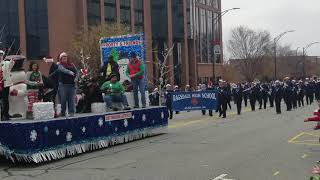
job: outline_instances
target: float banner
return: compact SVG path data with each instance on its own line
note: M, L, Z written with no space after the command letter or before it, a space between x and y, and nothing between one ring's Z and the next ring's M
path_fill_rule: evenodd
M129 80L130 82L130 78L126 75L126 69L129 62L131 52L135 52L140 61L145 64L145 73L144 78L146 81L147 77L147 69L145 55L145 46L144 35L145 34L141 33L140 34L117 36L113 37L101 38L100 42L101 54L101 66L102 66L107 63L108 63L108 59L111 55L115 61L119 64L120 82L124 82L125 80Z
M218 107L218 92L216 91L201 91L197 92L173 92L171 98L172 96L171 102L172 100L172 107L173 111L180 111L201 110L216 110Z
M0 123L0 154L14 162L19 161L40 163L72 156L86 152L104 148L118 144L125 143L144 138L165 133L168 125L168 112L166 107L156 107L152 108L138 109L127 111L109 112L101 114L79 114L75 117L65 118L60 118L45 120L31 120L9 121L4 121Z

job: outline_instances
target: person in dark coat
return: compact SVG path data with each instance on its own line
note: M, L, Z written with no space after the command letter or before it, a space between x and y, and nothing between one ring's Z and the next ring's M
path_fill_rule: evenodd
M241 84L239 83L233 90L233 95L235 103L237 107L237 114L239 115L241 114L241 110L243 95L243 89Z
M51 67L50 65L49 75L48 77L51 82L53 86L52 96L55 109L55 117L57 117L57 114L56 103L57 105L56 98L58 94L58 99L60 102L61 104L61 99L59 94L58 92L59 86L60 76L63 74L74 76L75 74L75 73L66 68L62 65L61 66L61 62L60 62L62 59L66 54L67 53L63 52L59 54L56 60L58 62L52 62Z
M54 83L47 77L43 75L42 74L43 85L39 90L39 99L42 99L44 103L45 102L54 102L54 97L57 94L54 94Z
M114 74L115 75L117 76L118 81L120 81L119 65L118 64L114 59L113 56L109 56L108 61L109 62L106 62L100 70L101 73L103 73L104 80L106 81L110 81L110 76Z
M231 87L230 83L227 83L225 87L227 99L227 106L228 104L230 111L231 109L231 104L232 94Z
M171 85L169 84L166 85L166 90L165 94L166 104L168 111L169 115L169 119L173 119L173 115L172 104L172 94L174 91L172 89Z
M293 109L296 109L297 107L298 93L298 88L297 84L293 79L292 84L292 88L293 86L292 91L293 95L292 96L292 105Z
M311 80L313 81L309 81L311 82L309 83L311 91L309 96L310 100L310 104L312 104L314 100L315 88L316 85L314 80Z
M271 108L274 107L274 84L273 83L269 83L269 92L268 93L270 105Z
M301 107L301 105L304 106L304 101L305 91L305 87L302 80L300 82L299 80L298 89L297 96L298 106Z
M84 85L87 87L82 87L80 88L82 92L79 92L82 94L82 98L80 99L78 104L76 108L78 114L79 113L90 113L91 111L91 104L94 103L104 102L103 99L102 92L100 89L99 79L98 77L94 77L89 80L88 84Z
M205 83L204 85L203 83L200 88L202 92L203 91L210 90L214 90L214 88L212 87L206 87ZM209 116L211 116L212 118L213 114L213 110L208 110L209 112ZM201 109L202 115L206 115L206 110L202 110Z
M248 95L248 91L243 91L243 95L244 103L245 107L247 107ZM248 83L245 83L244 88L244 90L249 88Z
M279 81L277 80L275 83L274 93L275 101L276 110L277 114L281 114L281 102L283 95L283 90L281 86Z
M266 108L269 94L267 93L269 92L268 85L267 84L263 84L261 87L261 94L263 102L263 106L265 110Z
M290 79L287 77L286 79L285 77L284 93L283 92L284 96L284 99L287 107L287 111L291 111L292 109L292 105L293 89L292 84Z
M219 104L218 107L220 107L216 110L219 111L219 117L226 118L226 114L228 99L228 90L226 84L226 82L225 81L221 81L219 84L218 94L219 98L217 99L219 100L218 103Z
M155 88L153 92L149 95L150 105L153 106L159 106L159 101L160 95L158 89L159 88Z
M254 89L255 85L253 84L251 84L249 88L244 91L247 93L248 93L249 100L252 112L253 111L255 111L256 99L256 97Z
M313 94L312 85L308 82L308 78L307 81L305 85L305 92L307 105L311 105L312 103L312 98Z
M320 99L320 83L319 78L316 82L315 87L315 96L317 101L319 101Z
M253 96L255 97L255 101L258 101L259 105L259 109L262 109L262 99L260 85L259 83L256 83L253 88Z

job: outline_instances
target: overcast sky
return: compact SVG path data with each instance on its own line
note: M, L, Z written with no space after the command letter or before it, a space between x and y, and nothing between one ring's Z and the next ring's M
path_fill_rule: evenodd
M280 41L283 44L291 44L293 49L300 47L304 47L308 44L315 41L320 41L320 0L222 0L222 10L237 7L242 9L238 10L232 11L223 16L223 35L225 46L230 36L230 29L240 25L245 25L254 29L269 30L274 37L283 32L289 30L295 30L295 32L286 34ZM320 44L316 44L308 49L308 55L320 56ZM226 47L224 50L227 51Z

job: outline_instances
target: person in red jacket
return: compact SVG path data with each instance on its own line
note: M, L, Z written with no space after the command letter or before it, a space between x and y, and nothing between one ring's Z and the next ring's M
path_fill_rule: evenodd
M135 102L134 108L139 108L139 104L138 91L139 89L141 96L141 100L142 108L145 108L146 106L145 88L144 79L144 72L145 70L144 63L140 61L135 52L131 52L131 57L128 65L126 70L126 74L129 78L130 77L133 87L134 99L134 104Z

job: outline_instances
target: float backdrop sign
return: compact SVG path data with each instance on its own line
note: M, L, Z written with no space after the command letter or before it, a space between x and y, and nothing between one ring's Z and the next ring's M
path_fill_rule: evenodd
M216 110L218 107L218 92L216 91L199 91L197 92L174 92L173 91L171 100L172 102L172 107L173 111L180 111L201 110Z
M113 56L114 60L119 64L120 80L121 83L125 81L125 80L129 80L130 82L130 78L125 73L127 66L129 62L131 52L135 52L137 56L140 60L142 62L145 64L145 82L147 78L147 69L145 55L145 46L144 35L142 32L141 34L127 35L111 37L103 38L100 40L101 56L101 66L103 66L103 64L108 63L108 60L109 56Z

